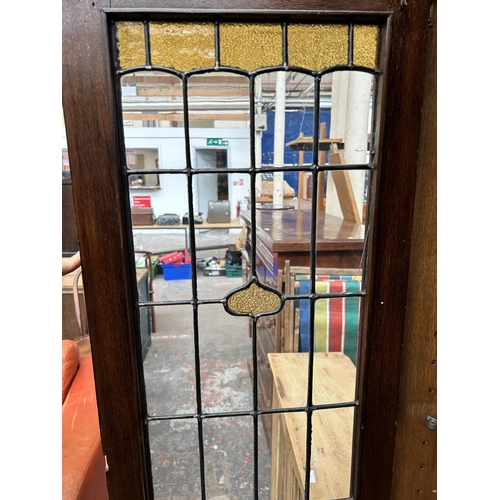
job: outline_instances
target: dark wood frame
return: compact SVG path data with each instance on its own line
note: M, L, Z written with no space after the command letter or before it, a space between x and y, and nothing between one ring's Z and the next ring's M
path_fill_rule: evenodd
M107 12L169 9L175 12L186 8L185 0L64 0L63 6L63 102L82 263L85 274L88 320L91 339L103 447L109 466L107 476L110 499L152 498L152 485L148 475L148 458L143 447L148 434L145 422L145 403L141 398L140 385L142 366L138 360L135 330L139 320L134 310L137 291L134 286L133 265L134 257L126 242L126 228L130 228L127 194L121 183L118 169L107 168L120 163L115 95L107 34ZM280 0L231 1L227 0L191 0L187 13L232 11L236 15L250 11L275 14L304 11L304 16L324 11L345 13L345 17L368 13L388 18L392 48L382 56L388 57L387 92L381 101L382 117L380 154L383 159L383 169L375 175L376 203L369 212L373 243L369 266L370 286L367 304L370 334L364 347L367 363L361 374L362 401L357 438L358 459L355 471L355 489L357 499L388 499L391 494L401 360L402 333L404 326L421 115L429 2L408 2L377 0L286 1ZM103 272L103 262L112 262L113 272ZM97 196L103 185L107 196Z

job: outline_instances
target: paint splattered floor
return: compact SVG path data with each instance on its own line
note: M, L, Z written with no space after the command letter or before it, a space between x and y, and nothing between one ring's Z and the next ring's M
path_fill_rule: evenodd
M248 319L227 314L221 304L200 305L198 312L199 371L200 375L199 395L197 391L193 310L190 305L155 306L156 332L152 334L152 344L144 362L148 410L150 415L196 415L200 407L204 414L220 414L226 412L252 411L253 407L253 384L248 372L247 359L252 355L252 340L249 335ZM196 500L201 498L202 482L208 500L254 500L254 419L247 415L232 417L203 417L201 431L203 446L200 454L198 418L188 418L156 421L150 425L150 438L155 500ZM230 291L242 284L242 278L204 276L202 270L197 270L199 298L222 298ZM269 499L270 479L270 452L261 422L257 420L258 458L258 498ZM154 280L154 300L186 300L192 297L191 280L166 281L160 274ZM207 242L235 241L236 235L214 231L200 238ZM153 251L160 240L158 236L147 238L141 235L142 247ZM223 256L226 249L199 252L198 257ZM202 469L200 460L202 455L204 462Z

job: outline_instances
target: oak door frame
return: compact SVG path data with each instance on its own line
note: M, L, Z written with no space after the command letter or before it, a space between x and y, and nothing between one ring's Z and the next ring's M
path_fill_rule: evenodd
M152 484L148 474L148 455L143 444L147 440L146 407L141 394L142 366L137 356L136 328L139 320L134 307L137 300L133 270L134 256L127 243L126 231L130 226L127 192L117 168L108 167L120 164L117 109L108 36L108 14L122 11L169 9L173 11L185 9L184 0L63 0L63 107L71 163L75 206L82 263L85 276L88 322L91 339L102 442L109 469L106 475L110 499L152 499ZM361 376L362 397L357 432L357 466L354 470L356 499L388 499L391 490L399 388L402 336L404 325L422 102L429 3L424 1L359 0L297 1L292 4L283 0L190 0L188 12L233 12L286 13L344 12L347 17L371 12L375 16L386 16L391 26L391 44L381 126L379 153L383 159L383 168L375 172L376 202L369 212L373 239L369 273L371 277L367 306L370 334L364 348L367 362Z

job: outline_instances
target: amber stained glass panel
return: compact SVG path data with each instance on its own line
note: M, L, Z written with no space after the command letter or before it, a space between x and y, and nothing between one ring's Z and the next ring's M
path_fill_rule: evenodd
M220 24L220 61L221 65L235 67L248 71L254 70L258 68L272 66L277 66L282 64L282 31L280 25L249 24Z
M353 56L353 64L357 66L363 66L375 69L378 67L378 52L379 30L378 26L366 26L356 25L354 29Z
M196 24L186 23L163 23L151 22L150 27L150 37L151 59L152 65L170 68L183 72L191 69L215 66L215 56L214 25L210 23L200 23Z
M229 295L227 301L227 306L231 311L236 313L253 315L262 314L269 314L278 311L282 304L279 293L265 289L256 283L251 283L249 286L243 289Z
M317 24L307 25L292 24L288 26L288 62L290 66L295 66L315 71L338 65L346 65L348 62L348 25L321 25Z
M119 66L123 69L129 68L137 66L142 66L146 64L146 58L144 34L144 24L140 22L116 22L117 34L117 40L119 59Z

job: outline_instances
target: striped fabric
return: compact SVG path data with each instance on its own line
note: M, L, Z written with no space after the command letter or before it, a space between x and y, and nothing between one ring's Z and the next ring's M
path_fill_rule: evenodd
M314 329L315 337L315 352L344 352L356 365L356 351L359 321L359 315L360 301L359 297L341 297L343 298L320 299L316 301ZM361 278L350 276L318 276L316 283L316 294L354 292L361 290ZM309 321L310 311L309 300L298 300L300 313L299 338L299 352L307 352L309 348ZM296 293L305 294L310 294L310 281L302 281L307 276L295 276L300 285Z

